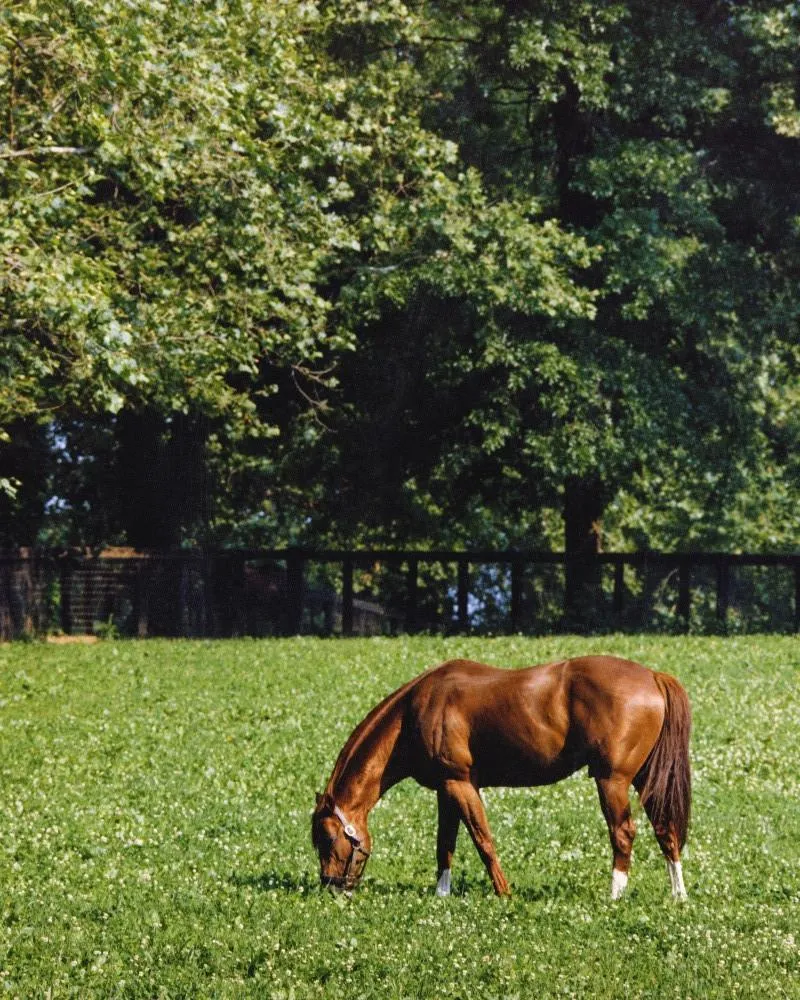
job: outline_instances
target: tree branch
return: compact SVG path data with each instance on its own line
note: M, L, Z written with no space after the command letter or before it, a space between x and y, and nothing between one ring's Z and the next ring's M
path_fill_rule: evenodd
M44 147L0 151L0 159L9 159L25 157L31 158L44 155L85 155L92 152L92 147L58 146L46 146Z

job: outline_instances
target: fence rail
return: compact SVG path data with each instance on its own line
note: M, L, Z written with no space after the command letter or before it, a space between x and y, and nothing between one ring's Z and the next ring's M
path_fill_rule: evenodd
M800 554L653 553L602 553L579 562L588 584L578 607L568 607L564 576L571 560L562 552L512 550L295 549L140 552L112 549L96 554L28 550L0 553L0 639L58 631L68 634L107 630L133 636L168 635L207 636L319 633L349 635L435 629L449 631L538 632L573 627L596 630L619 628L725 630L736 626L800 632Z

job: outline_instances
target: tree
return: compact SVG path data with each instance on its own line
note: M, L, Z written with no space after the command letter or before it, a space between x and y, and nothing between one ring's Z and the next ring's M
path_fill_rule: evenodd
M567 587L575 605L593 577L592 555L604 536L617 545L785 545L791 542L797 491L797 218L797 19L793 8L703 0L691 3L481 2L366 5L352 0L307 4L139 5L34 0L4 13L0 93L8 133L0 149L0 196L12 209L0 224L4 352L0 362L0 427L51 441L46 473L26 465L24 448L0 472L0 484L50 475L47 494L69 502L64 516L83 540L304 542L368 540L566 546L574 558ZM145 485L155 468L164 492ZM154 514L168 498L174 517ZM123 479L130 502L116 500Z
M131 420L143 436L174 443L177 424L201 428L206 459L220 480L218 520L225 520L227 495L238 495L240 479L276 474L282 418L270 399L291 384L293 407L325 385L327 368L355 346L355 330L384 300L403 304L421 279L449 288L453 294L481 294L489 309L500 261L485 261L473 244L475 229L519 245L526 253L518 294L525 308L587 312L591 297L572 286L568 271L588 259L583 241L489 203L476 173L458 168L455 145L425 129L420 120L425 82L397 46L418 32L418 19L401 4L390 4L379 16L352 2L284 7L245 2L230 9L62 3L13 4L3 23L6 49L0 98L7 109L8 139L0 150L0 194L14 209L0 231L5 270L3 321L8 347L3 363L0 419L58 422L62 436L90 421L107 423L118 442L111 455L124 468ZM170 530L154 530L152 542L177 541L193 529L172 519ZM378 47L375 55L351 60L347 47L352 37ZM307 413L299 415L306 437L314 431Z
M473 513L483 511L483 534L520 543L548 536L538 511L559 505L564 514L564 538L577 570L567 584L577 597L593 567L579 556L598 549L601 517L610 511L612 536L618 544L736 545L756 538L743 515L765 492L774 496L782 528L760 544L787 544L794 531L786 502L796 494L787 444L787 414L776 398L797 389L796 221L798 214L796 111L786 85L797 69L796 20L790 11L723 4L578 3L427 5L413 58L431 80L426 122L458 145L460 155L511 217L530 204L560 232L584 239L591 267L575 274L574 290L593 306L583 311L522 310L514 296L516 253L508 254L494 277L493 308L482 308L477 280L462 289L422 282L412 310L387 307L359 331L362 349L340 376L351 392L339 444L345 469L354 469L376 427L389 434L385 457L393 467L391 493L431 515L418 523L395 521L397 533L428 534L443 522L465 542L481 534ZM388 478L382 470L371 492L366 474L338 487L331 522L341 526L346 510L367 511ZM354 390L377 376L393 387L356 396ZM416 332L419 311L437 324L440 333ZM493 259L497 245L478 234L483 259Z
M328 81L302 39L310 14L248 3L229 16L223 9L47 2L13 4L3 17L2 103L7 113L7 140L0 150L0 193L10 209L1 227L4 351L0 367L0 421L59 422L68 434L77 417L114 424L114 415L161 415L164 436L175 418L195 414L214 422L206 443L211 454L251 437L266 442L276 429L258 420L259 365L267 358L296 371L310 370L325 338L338 347L336 333L327 329L328 304L318 287L355 236L348 221L331 208L337 199L320 180L312 149L323 159L341 139L330 114L313 117L313 105L335 101L336 81Z

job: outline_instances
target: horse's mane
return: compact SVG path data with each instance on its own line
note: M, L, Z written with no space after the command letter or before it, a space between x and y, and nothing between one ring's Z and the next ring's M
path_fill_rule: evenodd
M412 679L390 694L371 710L367 715L356 727L347 740L339 754L326 790L330 793L357 750L371 734L375 730L376 726L388 716L390 712L419 681L437 667L433 667Z

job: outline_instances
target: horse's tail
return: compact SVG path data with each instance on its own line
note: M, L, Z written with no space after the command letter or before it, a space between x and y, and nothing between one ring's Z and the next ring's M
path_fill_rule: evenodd
M691 727L691 709L686 691L677 679L665 673L654 672L655 681L664 699L665 709L664 721L657 740L635 782L640 798L654 827L666 830L673 824L681 849L686 842L691 806L691 776L689 758L689 742Z

